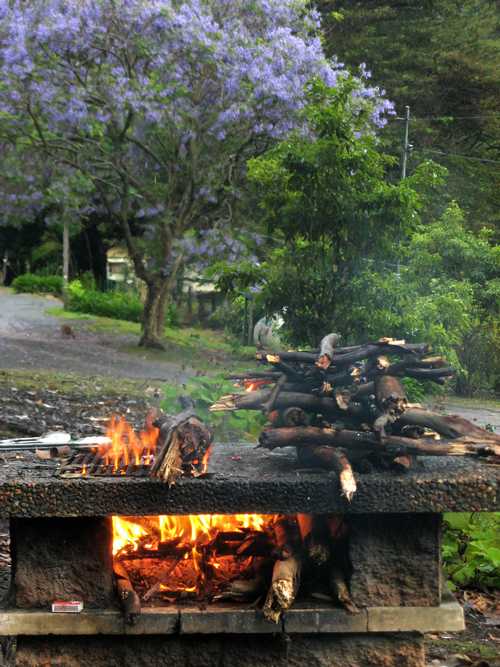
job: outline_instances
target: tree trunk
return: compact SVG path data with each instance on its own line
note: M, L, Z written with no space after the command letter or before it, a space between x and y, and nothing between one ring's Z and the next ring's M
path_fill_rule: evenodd
M159 310L161 306L162 285L160 280L147 283L147 290L142 319L142 335L138 346L156 349L164 349L158 330Z
M160 289L160 293L156 312L155 331L157 337L160 341L164 333L166 308L170 301L171 293L170 286L171 288L171 281L167 279Z

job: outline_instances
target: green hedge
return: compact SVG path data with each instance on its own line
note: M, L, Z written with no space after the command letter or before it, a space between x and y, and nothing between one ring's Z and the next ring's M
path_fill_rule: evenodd
M61 276L53 275L39 275L28 273L26 273L15 278L12 283L12 287L16 293L48 293L58 295L62 295L63 289L63 280Z
M66 308L73 311L136 322L140 322L143 310L143 306L139 298L134 295L118 292L101 292L96 290L84 288L82 284L78 279L69 283L66 304Z

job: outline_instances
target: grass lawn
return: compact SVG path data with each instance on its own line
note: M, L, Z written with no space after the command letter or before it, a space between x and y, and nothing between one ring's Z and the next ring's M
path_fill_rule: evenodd
M74 393L76 388L78 394L86 396L90 399L99 399L103 396L124 395L131 397L143 397L146 389L151 386L160 387L164 383L156 381L143 379L132 379L120 378L119 384L114 377L94 376L84 376L77 374L41 370L3 369L0 372L0 386L16 387L20 389L26 389L34 392L39 389L46 389L59 392Z
M134 343L124 342L120 345L120 349L128 353L152 360L161 360L187 366L208 373L224 370L240 370L251 366L254 358L255 348L242 346L226 337L223 332L195 327L165 327L163 341L166 347L165 351L140 348ZM72 321L81 321L87 330L105 334L139 337L141 325L137 323L68 311L60 307L53 307L46 310L47 314Z

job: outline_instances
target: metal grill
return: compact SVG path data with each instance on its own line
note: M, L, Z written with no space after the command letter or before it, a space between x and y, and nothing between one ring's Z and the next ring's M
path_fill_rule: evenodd
M139 464L130 461L130 455L128 464L126 458L123 454L117 461L108 462L108 459L99 452L94 450L90 451L80 452L73 453L70 457L61 467L59 471L59 476L67 478L110 477L144 477L149 476L152 465L154 461L154 455L148 453L147 448L144 448L141 454Z

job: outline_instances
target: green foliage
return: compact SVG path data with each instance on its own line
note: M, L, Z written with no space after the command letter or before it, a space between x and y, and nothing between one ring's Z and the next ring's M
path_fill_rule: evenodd
M418 403L424 401L428 393L428 388L427 383L422 382L413 378L402 378L402 383L403 383L408 400L412 403Z
M61 276L53 275L40 275L28 273L19 276L14 279L12 283L12 287L16 293L45 293L57 295L61 295L63 291L63 280Z
M225 380L222 374L217 375L191 378L185 385L166 385L164 389L165 399L162 404L163 409L169 413L176 413L182 408L178 400L181 396L187 396L194 401L197 415L213 428L217 440L228 441L242 438L256 440L265 422L265 418L261 413L254 411L246 411L231 413L226 412L216 413L209 412L209 407L223 395L237 392L232 382Z
M283 334L289 342L295 345L316 345L323 332L328 332L334 328L335 309L339 293L334 267L334 245L328 241L311 241L298 237L293 242L272 251L265 265L265 279L262 297L265 301L266 311L270 314L281 311L285 307Z
M445 570L453 585L461 587L468 586L482 586L491 587L496 589L500 588L500 513L483 513L475 514L465 513L453 514L444 514L445 522L445 528L443 546L443 555Z
M313 138L296 135L259 157L249 161L249 178L261 194L260 206L265 222L270 232L281 231L287 241L299 235L310 240L331 239L336 263L339 267L360 254L367 256L388 252L398 230L410 229L416 221L416 211L420 203L416 193L409 182L390 183L386 175L395 160L380 151L373 131L367 131L366 124L369 107L353 107L352 96L356 89L356 82L346 78L334 92L318 84L312 91L306 113Z
M410 140L413 147L409 162L409 174L422 159L431 157L449 168L448 193L470 214L468 224L476 229L486 225L498 225L500 208L497 166L480 160L499 160L499 141L498 92L500 88L500 50L498 46L499 11L496 0L407 0L373 0L367 3L356 0L315 0L322 14L325 33L324 45L327 51L352 67L364 62L372 73L372 81L386 90L388 98L395 102L399 117L404 116L405 104L411 107ZM403 122L394 119L383 134L389 153L400 156L403 133ZM332 10L342 15L342 23L332 17ZM434 210L433 217L439 216L440 210Z
M100 292L96 290L89 289L85 289L80 280L74 280L68 286L68 295L66 307L70 310L74 311L136 322L141 321L143 307L139 298L134 295L117 292Z

